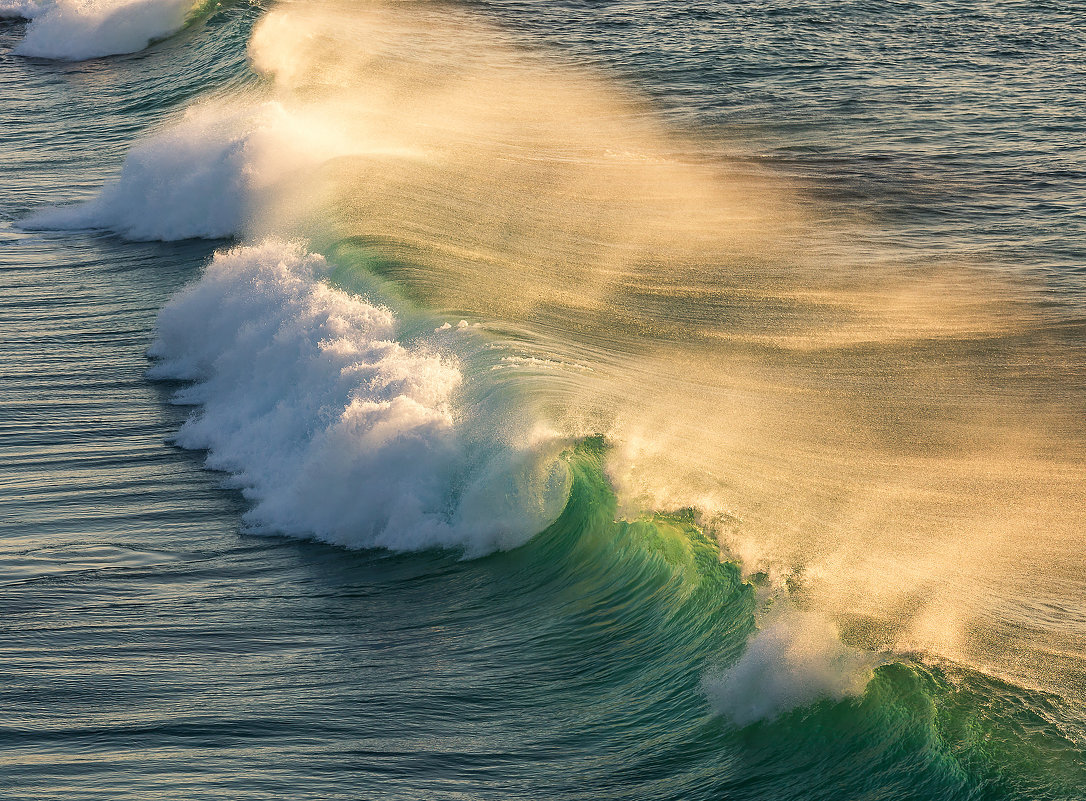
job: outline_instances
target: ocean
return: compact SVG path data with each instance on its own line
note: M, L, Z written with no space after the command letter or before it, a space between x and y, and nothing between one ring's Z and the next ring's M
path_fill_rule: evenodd
M196 3L186 0L0 0L0 798L23 799L975 799L1086 799L1086 94L1086 10L1073 3L977 1L742 2L313 0Z

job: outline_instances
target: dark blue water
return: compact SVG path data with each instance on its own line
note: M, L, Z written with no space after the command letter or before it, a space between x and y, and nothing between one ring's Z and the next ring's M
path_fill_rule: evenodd
M719 127L722 136L756 142L757 156L783 172L811 181L811 189L894 221L879 236L942 256L982 259L1009 268L1033 267L1066 273L1080 271L1083 263L1083 124L1086 106L1076 87L1083 82L1086 62L1082 9L1068 4L1004 2L822 2L758 5L711 2L681 5L610 2L583 5L490 2L477 4L508 24L619 73L652 96L679 124Z

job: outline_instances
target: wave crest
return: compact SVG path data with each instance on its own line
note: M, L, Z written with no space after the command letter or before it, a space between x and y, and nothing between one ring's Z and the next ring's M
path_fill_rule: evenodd
M140 51L155 41L181 30L194 8L193 0L60 0L38 3L31 0L19 0L0 6L0 16L19 16L32 20L23 40L14 50L17 55L75 61Z
M472 556L521 544L557 516L568 492L568 475L556 457L554 443L498 441L472 433L474 419L488 415L484 408L458 422L452 408L462 377L455 360L395 342L397 319L390 311L325 283L326 261L294 243L270 239L258 245L217 253L201 280L173 299L160 314L158 338L149 352L160 361L151 370L152 377L196 381L176 394L176 402L203 406L178 432L175 443L185 448L208 449L208 467L229 472L254 505L244 520L253 531L308 536L347 546L415 550L433 547L460 548ZM492 420L478 430L495 431ZM530 493L537 503L523 502Z

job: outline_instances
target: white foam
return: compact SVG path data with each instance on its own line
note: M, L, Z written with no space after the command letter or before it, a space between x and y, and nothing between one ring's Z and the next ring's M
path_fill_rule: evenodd
M43 4L39 3L34 0L0 0L0 18L32 19L42 13L43 8Z
M840 641L836 627L821 616L792 610L782 615L751 637L745 652L738 662L720 675L707 677L703 686L715 710L740 725L773 718L793 709L809 705L822 698L841 699L862 694L872 674L876 661L874 655L848 647Z
M181 28L193 7L193 0L57 0L39 3L32 0L4 0L0 13L4 16L20 16L32 19L23 40L13 51L20 55L65 60L80 60L139 51L158 39L165 38Z
M78 205L46 209L21 222L22 227L33 229L109 228L133 240L173 240L189 238L225 238L240 232L249 205L247 159L254 126L237 115L218 116L198 110L187 115L181 124L134 146L127 156L119 179L107 185L94 199Z
M208 467L231 472L253 504L245 519L253 531L315 537L346 546L413 550L434 547L463 548L469 556L522 544L558 513L568 493L568 473L555 459L556 444L494 438L497 427L487 408L453 411L462 375L453 360L395 342L397 320L391 311L331 287L320 279L327 267L323 259L297 245L270 239L259 245L216 254L201 280L174 298L162 311L151 355L160 359L151 375L198 382L177 394L177 402L199 404L203 408L180 429L175 442L186 448L208 449Z
M25 229L110 229L128 239L170 241L193 238L219 239L253 233L253 220L262 209L271 218L268 207L276 202L295 204L301 200L283 185L335 157L366 152L367 148L351 131L326 120L318 110L302 106L290 110L277 101L260 102L240 98L228 104L209 102L190 108L177 123L151 135L130 148L118 178L104 186L97 196L81 204L44 208L19 223ZM276 227L266 219L263 228Z

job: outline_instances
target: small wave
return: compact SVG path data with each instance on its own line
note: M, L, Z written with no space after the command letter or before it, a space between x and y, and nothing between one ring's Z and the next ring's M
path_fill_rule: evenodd
M155 133L133 146L126 157L119 176L86 203L44 208L19 223L25 229L107 229L135 241L231 238L253 233L254 217L276 197L290 194L284 188L293 176L306 173L331 159L364 151L366 147L346 131L327 129L309 113L289 110L277 101L262 102L242 96L228 104L209 102L190 108L176 124Z
M190 18L194 8L193 0L58 0L42 2L31 0L5 0L0 7L0 16L15 16L32 20L22 41L12 51L23 56L75 61L135 52L180 30Z
M240 232L248 207L247 190L253 175L247 168L247 156L256 127L235 115L220 116L190 111L179 125L134 146L126 158L119 178L106 186L95 197L85 203L44 209L20 223L25 229L110 229L130 240L177 240L193 238L226 239Z

